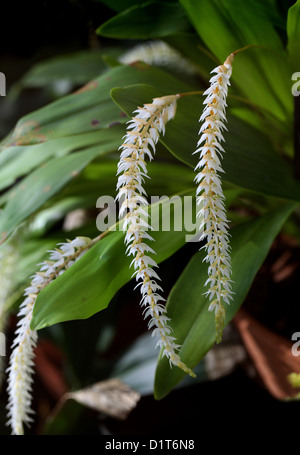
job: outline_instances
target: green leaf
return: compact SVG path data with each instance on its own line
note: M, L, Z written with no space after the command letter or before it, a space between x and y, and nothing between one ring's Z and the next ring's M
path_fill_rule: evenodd
M293 200L300 200L300 183L294 179L291 165L280 157L273 149L272 144L263 133L229 113L228 118L228 132L224 135L226 152L223 158L224 178L235 185L268 195ZM167 126L165 136L160 140L173 155L186 164L194 168L197 163L197 156L193 154L197 144L199 127L199 118L203 109L203 100L201 96L187 96L178 100L176 116ZM149 102L156 96L161 96L168 92L159 91L150 86L140 85L112 89L111 94L113 99L129 116L137 105Z
M99 197L102 195L116 197L116 179L117 161L95 160L88 165L76 179L72 181L54 197L49 202L44 209L39 211L30 224L36 235L40 235L61 219L70 211L79 208L89 208L95 210L96 205ZM173 163L159 162L155 160L148 164L148 171L151 178L147 182L147 190L149 194L154 194L157 196L170 196L178 192L182 192L192 187L193 173L191 169ZM239 194L237 190L232 190L234 198Z
M189 89L188 85L184 84L171 75L159 69L140 62L129 66L122 65L112 68L74 93L61 98L40 109L22 118L11 133L1 144L2 149L12 146L28 145L45 142L50 139L62 137L68 137L94 131L112 126L116 123L123 123L128 120L124 114L112 101L110 95L110 90L115 87L121 87L130 83L149 83L164 90L168 90L172 93L177 91L180 87L185 90Z
M121 65L108 71L103 75L77 92L62 98L26 116L19 121L13 131L2 143L2 152L0 156L0 190L12 184L18 178L24 175L53 157L63 156L74 151L84 150L89 146L97 146L102 147L105 141L108 150L117 149L121 142L123 133L118 130L118 124L123 124L128 120L126 115L116 105L110 98L110 89L115 86L120 86L127 81L139 82L143 81L150 82L166 90L177 91L179 87L185 89L189 88L174 77L156 68L141 63L131 66ZM8 196L2 195L1 204Z
M84 167L92 160L101 153L101 149L98 145L86 151L80 152L64 157L54 159L48 162L42 167L33 172L19 183L10 194L10 198L0 215L0 237L1 243L6 240L16 227L30 215L33 213L72 179L79 174ZM102 151L106 152L105 147Z
M300 1L297 0L295 4L289 8L288 12L287 27L288 41L287 48L291 67L293 71L299 71L299 66L300 44Z
M211 70L218 64L218 60L208 51L203 42L196 33L178 32L178 33L164 37L163 40L173 48L180 52L182 56L191 61L199 74L207 81L211 76Z
M148 163L147 167L149 175L151 178L147 180L147 190L148 194L157 195L155 196L164 195L170 196L193 187L193 171L189 168L178 163L160 161L158 159ZM116 182L117 160L111 161L99 160L90 164L83 172L82 177L64 190L66 195L74 194L78 195L90 191L96 186L98 197L102 194L116 196ZM90 186L84 187L84 182L90 182Z
M144 3L135 5L121 12L100 26L97 30L97 34L110 38L127 39L146 39L164 37L177 32L187 29L189 25L187 18L183 9L180 4L167 2L149 1Z
M206 289L204 285L207 278L207 264L203 262L205 254L203 250L194 255L171 291L167 303L167 310L176 339L182 345L181 352L182 361L192 368L198 364L215 342L214 314L208 311L209 302L204 293ZM257 272L265 258L273 241L281 229L285 221L296 206L295 204L286 204L277 209L251 221L231 229L232 265L232 289L234 293L234 298L231 304L226 307L226 313L225 326L231 320L243 302ZM168 359L160 357L157 367L155 383L155 397L160 400L171 391L181 380L184 376L183 372L177 368L170 369Z
M229 54L248 45L257 46L236 55L233 65L233 71L232 75L233 87L237 87L239 92L256 104L271 112L284 122L291 121L293 104L289 86L290 72L287 63L287 56L280 37L277 32L270 15L263 2L256 0L248 0L247 4L230 0L203 0L199 1L187 0L180 0L188 14L199 35L212 53L223 63Z
M116 124L113 128L104 129L72 136L50 139L43 143L24 146L12 146L3 150L0 155L0 189L3 189L14 183L16 179L25 175L31 171L52 158L62 157L72 152L87 149L90 147L98 145L103 152L103 145L108 152L118 148L122 134L122 129Z
M124 242L124 233L117 230L108 234L94 246L77 262L43 290L37 298L33 313L32 329L40 329L58 322L76 319L85 319L107 307L112 298L122 286L132 279L133 269L129 268L132 258L126 257ZM157 263L164 261L185 244L187 231L185 225L181 230L177 230L174 217L183 210L181 198L177 197L173 199L165 199L160 203L151 204L151 225L156 229L150 232L155 241L154 248L156 252L155 259ZM162 230L160 226L160 212L162 210L170 209L170 224L169 229ZM193 210L192 204L188 209Z
M110 375L111 378L118 378L142 395L148 395L153 394L153 389L157 359L157 352L155 348L157 341L150 332L146 332L137 338L134 342L122 355L114 366ZM180 383L180 387L184 387L194 385L196 380L197 384L209 380L209 379L204 362L201 362L197 367L197 377L193 379L188 376Z
M62 98L26 116L19 121L13 131L2 143L2 152L0 156L0 190L12 184L18 178L24 175L53 157L63 156L76 150L82 150L94 145L102 146L105 141L109 149L118 148L121 142L123 133L119 132L116 124L123 124L128 120L126 116L110 98L110 89L115 86L122 86L126 81L141 82L150 82L166 90L177 91L179 87L185 90L189 88L174 77L156 68L141 63L131 66L121 65L110 70L77 92ZM119 134L119 143L117 143Z
M75 85L82 85L98 77L106 67L99 51L93 51L89 50L87 51L74 52L69 54L61 55L39 62L31 67L18 82L17 82L10 88L9 96L18 96L21 90L25 88L37 88L44 87L48 89L51 88L57 92L70 90Z

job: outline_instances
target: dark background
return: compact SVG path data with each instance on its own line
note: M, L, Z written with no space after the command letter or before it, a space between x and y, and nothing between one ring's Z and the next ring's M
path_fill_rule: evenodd
M99 40L94 31L103 22L114 14L112 10L96 0L85 0L81 1L71 0L30 0L25 2L21 1L1 2L0 52L0 71L6 75L7 94L14 83L33 65L48 58L92 48L96 49L105 44L106 40ZM1 116L0 136L4 136L21 116L36 109L46 103L45 94L38 90L26 90L14 104L5 104L5 112ZM3 97L0 101L0 113L5 101Z

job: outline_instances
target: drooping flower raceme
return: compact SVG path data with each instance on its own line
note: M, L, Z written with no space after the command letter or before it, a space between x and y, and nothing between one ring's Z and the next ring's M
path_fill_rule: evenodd
M12 346L13 350L10 359L9 367L7 370L9 374L8 379L8 420L7 424L11 426L12 434L16 435L20 435L24 433L24 424L29 425L32 420L31 399L34 368L34 350L37 340L37 332L30 329L33 308L38 295L47 285L71 266L84 254L91 245L91 239L84 237L78 237L71 241L57 245L60 247L50 252L50 260L44 261L41 265L40 271L35 273L30 284L25 290L24 295L25 299L21 305L18 315L20 319L18 323L14 341Z
M233 54L231 54L224 63L213 70L214 75L210 80L210 86L203 94L207 96L204 101L205 108L200 118L202 125L199 132L200 136L195 153L199 154L199 160L195 169L197 173L195 181L198 185L196 193L197 197L198 215L201 219L200 228L203 232L201 239L206 239L206 261L208 265L208 278L205 284L209 288L206 293L209 297L210 302L209 311L215 311L216 331L216 342L220 342L222 338L225 314L224 302L228 304L232 298L231 281L231 265L228 224L220 175L223 171L220 160L224 151L220 142L224 141L222 130L226 129L224 123L226 119L226 101L232 68Z
M120 202L120 209L119 213L120 219L124 214L123 229L126 233L125 240L128 256L132 255L134 258L132 262L135 270L134 274L141 292L141 306L145 306L144 317L150 317L148 327L153 329L153 334L160 336L157 345L164 348L163 353L169 359L170 365L175 365L182 369L190 375L195 376L193 372L181 361L177 352L179 345L175 343L175 339L171 334L171 329L168 324L169 320L166 314L166 310L163 304L164 298L160 295L162 289L157 282L160 278L154 269L159 266L148 253L155 253L153 249L148 246L145 240L153 240L147 231L151 229L148 220L146 193L143 187L144 177L148 177L145 159L147 157L152 160L160 134L165 134L165 124L175 116L178 94L154 99L152 104L147 104L133 112L137 115L130 121L123 145L120 147L121 151L120 160L118 166L117 198Z

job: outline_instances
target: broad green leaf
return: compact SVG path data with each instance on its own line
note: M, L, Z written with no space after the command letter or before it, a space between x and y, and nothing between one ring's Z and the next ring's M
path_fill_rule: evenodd
M30 277L36 273L39 264L49 258L49 250L53 250L60 242L64 241L68 238L74 238L79 235L84 236L91 237L95 235L95 222L89 222L78 228L70 230L55 230L48 232L46 236L40 227L39 233L39 226L32 223L23 230L22 228L18 230L13 239L16 245L19 256L17 265L14 271L13 290L14 292L4 305L8 311L15 303L19 299L23 296L24 290L30 282ZM5 248L5 245L1 245L0 248ZM42 224L41 219L39 224Z
M290 121L292 114L292 100L289 83L290 79L290 73L287 63L287 56L281 39L263 2L256 0L248 0L247 3L229 0L180 0L188 14L199 35L212 53L223 63L229 54L248 45L257 46L236 55L233 65L233 71L232 75L233 87L237 87L240 93L251 100L256 104L267 109L284 122Z
M300 1L297 0L295 4L289 8L288 12L287 27L288 41L287 48L291 67L293 71L299 71L299 66L300 44Z
M211 77L211 70L218 64L218 60L207 49L197 34L193 33L181 32L176 34L167 36L163 38L164 41L181 53L184 57L192 62L197 71L201 76L207 80Z
M171 319L171 325L174 331L174 335L182 346L181 351L181 358L189 367L194 368L205 355L215 342L214 314L208 311L209 304L208 299L204 294L205 290L204 284L207 278L207 265L203 260L206 252L202 251L194 255L171 291L167 303L167 309L168 315ZM234 293L234 298L231 304L226 306L226 315L225 326L231 320L243 302L257 272L265 258L273 241L281 229L285 221L296 206L295 204L286 204L275 210L232 229L231 233L232 261L232 289ZM169 393L181 380L184 376L183 372L177 368L170 369L167 359L160 357L157 368L155 384L155 397L160 399Z
M65 231L69 231L69 224L66 222L65 217L68 213L73 211L87 209L95 206L95 202L97 199L98 194L94 191L92 195L84 193L81 195L66 197L60 197L60 192L55 201L55 197L45 204L45 208L40 209L36 215L35 215L33 220L30 220L30 229L34 234L36 236L46 235L49 230L60 222L64 222L63 225ZM85 222L83 218L82 223Z
M126 256L124 242L124 233L117 230L108 234L94 246L77 262L43 290L37 298L33 313L32 328L40 329L58 322L76 319L85 319L108 306L109 302L118 290L132 278L133 270L128 267L133 259ZM183 213L182 200L178 197L173 199L165 199L160 203L152 204L151 209L151 226L157 228L150 232L155 241L154 248L156 252L155 259L158 264L168 258L184 244L188 233L193 234L185 224L179 230L176 224L178 213ZM170 209L170 226L163 231L160 225L160 211ZM192 205L189 210L193 210Z
M81 430L86 436L94 422L87 419L86 415L90 415L89 413L85 412L85 408L74 400L67 400L62 403L58 411L57 409L57 414L53 414L49 415L44 424L44 427L40 431L39 435L69 435L76 434L77 436L81 434ZM85 430L83 427L82 422L86 425L87 423L88 429Z
M48 162L42 167L34 171L17 185L10 194L10 198L5 207L0 214L0 242L4 242L17 226L40 207L72 179L77 176L88 163L101 153L101 146L93 147L86 151L80 152L64 157L54 159Z
M261 4L260 7L265 16L269 18L274 27L276 27L277 31L282 31L283 36L282 37L282 41L285 42L286 38L286 21L289 7L295 0L280 1L276 0L267 0Z
M88 251L80 260L44 289L38 297L35 305L32 324L33 328L40 329L60 322L77 319L85 319L106 308L117 291L132 278L133 269L129 269L131 259L125 255L124 233L117 230L111 232ZM155 259L158 264L168 258L184 245L186 241L190 241L194 234L195 204L191 203L194 190L181 193L181 198L177 196L163 199L151 205L151 224L154 230L150 232L155 241L153 247L156 252ZM225 192L228 206L239 195L239 191L231 189ZM184 200L185 195L189 200Z
M10 88L9 96L17 96L23 88L38 88L43 87L54 90L58 92L62 91L63 93L69 90L75 85L82 85L98 77L106 67L99 50L95 51L90 50L86 51L74 52L69 54L61 55L39 62L31 67L18 82L17 82Z
M76 179L71 182L64 188L53 198L49 202L49 206L39 211L30 225L33 230L40 235L48 229L52 224L56 223L66 215L70 211L79 208L90 208L94 210L101 207L96 203L102 195L116 197L116 181L117 161L103 161L95 160L88 165ZM149 195L154 195L162 197L163 195L170 196L178 192L182 192L193 187L192 183L194 176L192 170L177 164L164 162L159 162L155 160L148 164L148 171L151 178L147 180L146 188ZM239 190L231 190L234 197L239 194Z
M179 89L188 90L189 86L183 83L171 75L159 69L143 63L137 63L129 66L120 65L109 70L74 93L61 98L40 109L22 118L11 133L1 144L2 149L11 146L28 145L44 142L51 139L81 134L109 127L118 123L124 123L127 119L123 112L113 103L110 97L110 90L115 87L121 87L133 83L148 83L174 93Z
M157 159L147 163L147 167L149 178L146 182L145 187L149 195L160 195L165 194L168 196L178 193L188 189L193 188L193 180L194 176L192 170L186 166L183 166L179 163L160 161L157 156ZM92 182L98 182L98 194L108 194L103 190L106 190L115 194L116 190L116 183L117 161L99 160L89 165L82 173L82 178L83 178ZM74 189L76 192L76 182L74 182ZM70 188L72 192L72 187L68 187L66 191Z
M273 150L272 144L268 138L258 130L229 113L228 118L228 132L224 135L226 152L223 157L224 179L238 186L268 195L293 200L300 200L300 183L294 179L291 165ZM197 146L199 126L199 118L203 109L203 100L200 94L199 96L186 96L178 100L176 116L167 126L165 136L160 140L174 156L186 164L194 168L197 163L197 157L193 153ZM139 84L139 85L113 89L111 93L113 100L130 116L137 105L152 101L153 97L167 94L150 86Z
M98 34L106 37L122 39L146 39L164 37L177 32L187 29L189 25L186 15L181 5L177 3L153 1L149 1L144 3L139 3L121 12L100 26L97 30Z
M153 337L150 332L147 332L136 339L134 342L122 355L113 368L110 377L113 378L115 377L120 379L142 395L153 394L153 389L156 365L157 363L157 350L155 349L157 340Z
M156 345L157 341L150 332L146 332L137 338L134 342L122 355L114 366L110 375L111 378L118 378L142 395L146 395L153 394L153 389L157 359L157 354ZM209 378L206 370L206 366L204 362L200 362L197 366L197 373L196 382L198 383L207 381ZM181 387L189 386L195 384L195 379L192 380L190 377L186 377L180 384Z
M106 143L109 151L120 145L123 133L118 137L117 123L123 124L128 120L126 116L110 98L110 89L116 85L121 86L126 81L148 81L167 90L176 92L179 88L185 90L189 87L172 76L159 69L141 63L131 66L121 66L114 68L86 86L78 92L60 99L28 115L20 120L13 131L2 143L2 152L0 156L0 175L1 179L0 188L2 189L13 183L17 179L54 156L61 156L76 150L82 150L89 146ZM2 195L1 204L7 199L7 195Z
M50 159L54 157L62 157L72 152L86 149L92 146L99 146L99 150L105 148L108 153L119 147L121 138L123 132L119 125L115 125L114 127L76 135L51 139L39 144L35 144L24 146L13 146L4 149L0 155L0 189L3 189L14 183L16 179L25 175Z

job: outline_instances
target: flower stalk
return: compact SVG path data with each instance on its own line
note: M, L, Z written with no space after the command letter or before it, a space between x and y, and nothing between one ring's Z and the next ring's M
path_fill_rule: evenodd
M206 253L205 261L209 264L208 269L208 278L205 284L208 288L207 294L210 302L209 311L215 311L216 343L221 342L225 318L225 310L224 303L229 304L232 297L231 282L231 265L228 224L220 174L224 172L221 163L222 156L225 151L221 144L224 140L222 133L225 128L226 116L226 101L232 68L233 54L231 54L224 63L213 70L214 75L210 78L210 87L203 93L206 97L203 103L205 107L199 121L203 123L199 132L200 136L195 153L199 155L199 160L195 170L197 174L195 178L197 185L197 201L198 211L197 216L201 219L200 229L203 229L201 240L206 239L205 249Z
M120 147L121 151L117 174L118 178L117 187L118 194L116 199L120 201L119 217L123 217L123 231L126 232L125 241L127 248L126 252L128 256L133 256L134 273L142 296L140 304L145 308L143 317L150 318L148 328L153 330L153 334L159 337L157 345L163 348L163 355L167 357L171 366L175 365L194 377L194 372L182 362L177 352L180 347L176 342L175 338L171 335L172 330L168 324L170 320L166 313L166 309L162 302L166 300L160 294L164 291L157 282L160 278L155 270L158 266L155 260L147 253L156 253L144 240L154 240L147 232L151 227L148 221L149 216L147 212L148 203L146 197L146 192L143 187L144 179L148 175L145 157L152 161L156 148L156 144L160 135L165 133L165 124L175 116L177 103L178 95L172 95L154 99L152 104L146 104L134 112L135 116L129 123L123 145Z

